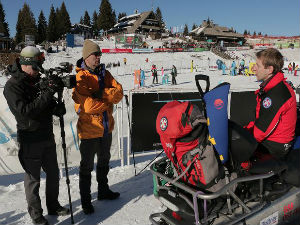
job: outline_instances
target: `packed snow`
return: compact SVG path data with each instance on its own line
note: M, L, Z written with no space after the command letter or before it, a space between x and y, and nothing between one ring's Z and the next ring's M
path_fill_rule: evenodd
M133 71L140 68L146 71L146 87L141 88L141 91L150 89L157 90L167 89L196 90L194 79L195 74L204 74L209 75L211 83L211 88L223 82L229 82L231 85L231 90L238 91L253 90L257 89L259 84L256 80L256 76L223 76L221 71L215 69L216 61L219 57L208 51L208 52L159 53L137 54L103 54L101 61L106 64L120 62L120 67L113 67L108 69L113 75L123 86L125 94L134 87ZM109 175L109 183L112 190L120 192L121 195L119 199L112 201L97 201L97 184L94 171L92 174L92 190L93 204L95 208L95 213L91 215L86 215L82 212L81 208L78 184L79 179L78 174L78 166L70 167L70 184L75 224L94 224L113 225L117 224L128 225L136 224L141 225L150 224L148 217L153 213L163 211L164 207L160 203L152 194L153 189L152 176L148 168L138 176L134 176L134 169L133 165L121 166L120 160L112 160ZM24 173L18 173L16 174L4 175L0 176L0 224L31 224L31 220L27 210L23 182ZM81 57L82 47L76 47L54 53L50 53L46 55L46 60L43 67L47 68L58 66L60 62L69 62L75 65L77 60ZM177 81L177 85L172 86L171 84L165 85L152 86L152 77L150 71L152 64L155 64L158 70L159 81L161 84L161 74L160 70L163 66L166 73L170 74L170 70L173 64L177 67L178 72ZM50 224L71 224L70 216L62 217L48 216L45 204L45 175L42 173L40 192L44 213ZM300 62L300 58L299 49L286 49L281 51L288 62ZM64 177L60 180L60 193L59 200L61 204L68 207L68 195L66 181ZM250 62L255 62L255 50L234 52L241 59L245 59L246 65ZM143 169L155 156L155 152L151 155L137 157L137 171ZM288 80L292 81L295 87L300 84L300 75L296 77L284 71ZM105 48L114 47L114 42L105 40L98 42L101 48ZM6 78L2 73L0 76L0 83L1 87L5 84ZM158 42L152 41L149 46L161 46L162 43ZM191 72L191 61L193 60L196 71ZM227 67L231 66L231 60L225 60ZM127 66L122 62L125 57L127 60ZM124 120L128 119L124 116Z

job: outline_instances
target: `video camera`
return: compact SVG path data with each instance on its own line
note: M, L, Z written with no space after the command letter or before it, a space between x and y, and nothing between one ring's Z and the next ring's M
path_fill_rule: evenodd
M68 62L63 62L58 65L60 65L59 67L51 68L47 70L45 69L44 71L45 77L43 77L39 83L40 88L43 89L43 87L49 85L47 84L52 82L51 81L55 80L57 81L58 80L61 85L62 90L65 87L69 89L74 88L76 85L76 75L69 75L71 74L64 75L64 73L71 73L74 65Z

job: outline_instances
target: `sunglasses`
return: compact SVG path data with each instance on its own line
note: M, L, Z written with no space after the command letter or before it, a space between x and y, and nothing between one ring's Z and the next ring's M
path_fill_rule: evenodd
M95 56L97 56L95 57L102 56L102 52L95 52L91 54Z

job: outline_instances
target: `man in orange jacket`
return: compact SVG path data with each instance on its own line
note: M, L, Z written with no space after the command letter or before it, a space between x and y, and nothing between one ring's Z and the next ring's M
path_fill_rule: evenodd
M121 193L114 192L109 189L107 176L109 171L110 150L112 139L112 131L114 127L114 120L112 115L113 111L113 105L121 101L123 97L123 92L122 85L115 80L109 71L105 70L104 64L100 64L101 50L97 44L87 39L83 44L82 58L77 61L76 76L77 84L73 91L72 97L75 103L75 109L79 117L77 125L78 134L81 141L80 147L81 158L79 176L79 186L83 211L86 215L95 212L91 201L91 173L93 170L95 153L97 156L96 176L98 184L98 200L106 199L111 200L118 198Z

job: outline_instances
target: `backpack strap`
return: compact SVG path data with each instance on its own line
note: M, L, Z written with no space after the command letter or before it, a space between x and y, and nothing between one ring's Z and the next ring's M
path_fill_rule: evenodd
M194 163L196 159L196 156L188 167L186 167L186 169L178 176L177 174L177 177L170 182L168 183L173 184L185 175L190 168Z
M181 120L181 122L184 128L186 126L189 119L189 113L188 115L191 105L190 101L189 103L188 101L188 105L185 111L182 115Z

